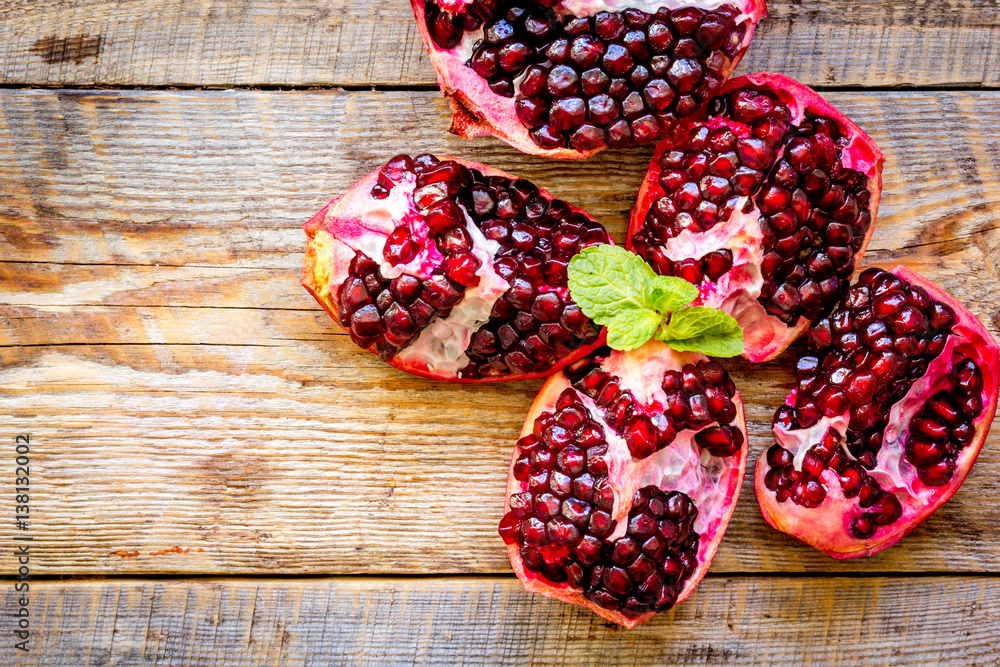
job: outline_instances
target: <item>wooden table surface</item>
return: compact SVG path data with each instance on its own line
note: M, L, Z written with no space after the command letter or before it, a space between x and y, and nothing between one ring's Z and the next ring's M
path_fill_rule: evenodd
M750 477L712 570L690 600L636 630L625 631L584 610L523 592L497 535L508 456L539 381L472 387L434 383L400 373L355 348L298 283L306 219L360 176L398 152L448 152L520 174L590 211L622 241L628 213L652 148L604 153L582 164L529 158L492 139L463 142L445 132L448 114L405 0L372 3L341 0L0 0L0 470L2 474L0 664L77 667L83 665L521 664L998 665L1000 657L1000 426L995 426L971 476L955 498L898 545L870 559L838 562L769 528L759 516ZM945 286L996 332L1000 329L1000 8L995 0L777 0L739 71L776 70L815 86L873 136L887 156L881 214L864 265L905 263ZM728 363L746 400L752 461L769 445L770 417L792 384L788 353L773 364ZM15 651L14 536L31 535L31 653ZM31 435L31 520L27 534L14 528L14 437Z

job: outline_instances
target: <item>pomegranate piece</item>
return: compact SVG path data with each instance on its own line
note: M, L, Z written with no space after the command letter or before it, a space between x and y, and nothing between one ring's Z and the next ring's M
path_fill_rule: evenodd
M332 201L303 226L309 239L300 282L361 347L376 351L383 360L402 370L430 378L466 382L484 382L545 376L584 356L602 343L603 331L582 313L569 294L566 271L570 259L584 247L612 242L605 230L585 213L528 182L480 164L445 157L401 155L359 181L346 194Z
M527 590L589 608L605 618L631 628L687 598L709 568L735 507L747 462L746 430L741 398L722 366L698 353L674 351L662 343L653 341L627 353L603 348L571 364L546 382L533 404L512 457L500 534L506 543L513 569ZM690 405L706 404L706 417L697 422Z
M838 559L869 555L893 545L954 495L972 468L997 410L999 346L986 329L968 310L934 284L909 269L897 266L892 272L874 268L865 270L833 311L810 328L807 351L796 362L797 385L774 417L775 444L756 463L755 488L761 511L769 524Z
M660 274L682 277L700 287L699 303L722 309L736 318L745 332L745 358L758 362L776 357L811 324L826 315L843 296L871 236L880 198L883 155L867 134L808 87L781 75L762 73L732 79L709 105L682 123L658 145L630 218L627 246L645 259Z
M465 138L491 134L524 152L562 159L586 158L606 147L648 142L671 132L679 119L689 115L715 96L747 50L757 24L766 14L765 0L653 0L638 8L610 11L606 4L574 0L535 2L511 0L411 0L417 24L443 93L451 98L454 113L450 130Z

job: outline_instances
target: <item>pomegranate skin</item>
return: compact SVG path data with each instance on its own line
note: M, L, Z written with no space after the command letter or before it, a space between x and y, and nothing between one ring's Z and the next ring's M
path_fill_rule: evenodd
M410 0L420 34L435 70L440 90L450 101L452 116L449 131L465 139L471 139L482 136L493 136L525 153L557 159L586 159L604 148L577 149L569 146L546 148L533 141L528 130L519 119L515 107L515 97L504 97L492 91L487 81L466 65L473 54L473 43L484 36L482 26L466 35L456 46L446 49L435 43L427 26L426 0ZM749 21L737 54L724 72L726 79L735 69L750 43L758 22L767 16L765 0L734 0L730 3L738 8ZM550 6L560 15L591 16L603 10L616 11L616 7L597 4L592 6L585 0L564 0L556 3L542 3ZM655 11L658 6L673 8L699 7L699 3L688 0L668 0L646 9ZM461 7L463 1L442 3ZM707 2L713 6L720 3Z
M598 415L593 402L585 398L592 419L597 420L608 437L607 476L615 496L614 518L620 526L607 540L624 534L633 495L638 489L656 487L663 493L680 492L687 495L697 509L697 519L693 526L698 535L696 565L677 591L673 606L687 599L707 572L720 544L737 503L747 465L746 423L740 393L734 392L735 415L729 425L743 435L743 445L735 454L719 457L702 450L699 458L691 458L691 451L698 451L691 431L681 431L669 446L643 459L633 459L624 439L616 436L611 426ZM635 393L641 404L662 410L664 405L656 398L663 369L679 370L686 364L698 364L708 360L702 354L676 352L656 341L651 341L631 352L614 351L600 365L601 369L622 380L621 387ZM653 611L632 615L604 607L587 597L582 590L566 582L554 583L538 572L528 569L522 559L519 545L508 543L507 548L512 568L526 590L590 609L604 618L627 628L633 628L650 620L657 612ZM537 418L547 412L555 412L560 397L567 389L578 386L563 371L550 377L538 394L529 411L520 438L531 437ZM511 510L511 497L527 490L530 486L517 478L519 448L515 448L510 465L504 510L505 519ZM706 430L719 422L713 421L695 430ZM683 459L683 470L677 471L678 459Z
M373 171L354 184L347 192L331 201L303 225L308 241L299 282L339 325L338 292L349 277L358 250L364 248L372 257L382 252L383 244L400 222L379 211L373 217L371 211L383 202L372 196L373 188L377 188L382 168ZM430 379L466 383L481 383L546 377L604 344L606 332L585 318L587 331L592 332L592 341L567 351L550 366L541 370L470 378L453 365L436 363L434 359L404 347L392 358L382 357L390 365L409 373ZM504 298L510 286L494 272L489 248L483 249L480 238L472 248L483 265L478 274L483 276L473 288L484 294L488 305ZM441 155L439 162L450 161L479 172L486 177L498 177L520 183L519 179L504 172L472 161ZM581 209L562 201L568 215L580 220L584 218L595 228L600 229L601 242L613 244L611 237ZM428 270L441 261L441 254L425 248L409 266L425 263ZM468 328L459 332L467 345L477 330ZM553 289L569 304L569 291L564 286ZM537 188L537 194L553 202L557 201L545 189ZM404 217L409 221L423 214L409 209ZM380 352L374 342L362 346L373 352ZM412 210L412 191L406 195ZM520 334L519 344L524 342L525 334ZM427 329L420 329L416 341ZM342 323L342 327L350 333L350 328ZM376 264L383 258L375 256Z
M753 362L767 361L778 356L811 325L812 319L800 315L794 323L787 323L767 310L760 300L763 279L762 262L766 254L760 202L755 200L749 211L735 210L730 217L699 233L684 232L665 243L652 244L652 248L673 260L675 274L693 281L683 271L684 265L719 250L731 252L731 262L718 277L707 274L700 286L701 294L695 303L720 308L737 319L745 333L745 358ZM730 79L719 93L719 97L745 89L768 93L787 105L792 114L792 125L798 124L807 113L832 119L847 142L841 153L843 166L857 171L867 179L868 212L870 221L862 237L856 238L850 248L854 276L873 232L880 200L884 156L869 136L857 125L810 88L784 75L761 72ZM712 128L719 127L714 119L705 124L708 109L704 109L681 125L677 138L666 138L658 144L632 210L627 234L626 247L641 254L656 268L656 263L643 253L639 241L640 232L647 233L647 220L658 200L665 195L661 180L661 161L675 146L688 126L695 127L700 123ZM777 152L762 169L765 180L773 166L786 157L788 152ZM758 187L751 199L759 200L762 187ZM842 276L843 285L850 281L851 275ZM701 279L700 269L694 278ZM741 204L749 199L741 196Z
M898 266L890 271L911 285L923 288L932 299L949 307L956 315L946 354L960 353L977 364L982 376L982 412L971 421L975 431L969 443L957 452L951 477L946 483L936 486L924 484L904 447L905 439L911 436L914 419L940 389L950 370L942 356L931 362L925 374L912 385L903 399L894 405L882 435L882 442L874 468L864 473L879 484L884 494L893 494L898 502L896 519L883 526L872 522L857 529L868 537L859 537L852 531L865 516L872 517L876 505L859 509L860 494L845 494L843 484L831 467L823 470L820 479L827 495L817 507L809 508L788 499L779 503L776 491L769 488L767 476L771 466L763 453L757 461L754 474L754 487L761 513L771 526L837 559L849 559L872 555L895 544L952 497L969 474L982 448L996 412L1000 369L1000 347L984 325L961 304L938 286L906 267ZM832 418L824 417L810 429L788 430L775 425L777 441L794 448L785 453L795 454L795 444L813 445L823 438L827 429L847 429L847 416L839 415ZM798 392L797 388L788 395L785 405L794 406Z

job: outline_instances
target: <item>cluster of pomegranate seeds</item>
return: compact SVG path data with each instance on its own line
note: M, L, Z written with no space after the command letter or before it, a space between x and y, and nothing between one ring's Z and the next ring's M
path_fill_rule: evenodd
M592 17L559 16L550 8L555 2L521 2L473 3L462 17L452 17L432 2L425 3L429 33L440 48L451 49L459 43L462 30L478 30L482 24L483 38L475 44L467 65L488 82L491 90L500 96L516 97L515 110L536 145L547 149L570 146L578 151L648 142L674 129L677 117L688 116L718 93L740 48L747 26L734 23L740 11L726 4L709 13L697 8L659 9L653 14L637 9L598 13ZM485 24L479 17L490 12Z
M471 215L486 237L500 244L501 248L494 259L494 269L511 287L495 304L489 320L474 334L466 353L472 361L462 374L466 377L482 377L510 373L544 372L575 348L593 343L601 332L571 299L567 284L567 270L570 259L585 247L609 242L608 232L581 212L574 212L564 201L547 199L537 194L537 188L522 179L509 183L493 176L473 188Z
M891 407L903 399L913 384L927 372L929 362L942 354L956 317L950 307L932 299L924 289L882 269L866 269L830 316L818 321L809 331L807 353L796 361L797 390L794 405L785 405L776 412L774 425L787 431L814 426L822 418L850 414L845 444L833 430L807 452L798 471L792 465L793 454L776 443L768 452L765 484L782 503L787 499L809 508L819 505L827 494L818 476L828 467L837 472L845 497L858 499L859 506L868 510L853 521L852 533L860 539L870 538L878 526L892 524L903 512L898 498L884 491L867 472L876 468ZM916 467L919 478L928 486L945 486L955 473L955 457L974 437L973 419L982 413L983 373L974 360L955 350L952 369L938 389L910 421L905 456Z
M647 412L648 408L639 404L628 389L621 389L619 379L600 369L600 360L608 354L600 349L593 356L571 364L564 371L576 389L593 400L604 412L604 418L608 425L624 438L634 459L643 459L668 446L680 431L687 429L702 429L693 438L699 446L717 456L730 456L739 452L744 442L743 432L729 425L738 415L734 401L735 386L725 370L717 362L701 361L696 365L686 363L681 371L669 370L663 375L662 386L666 398L661 412ZM714 421L719 425L704 428Z
M434 42L440 47L446 49L454 48L461 42L464 32L478 29L483 23L491 18L498 3L497 0L474 0L463 5L461 11L455 12L443 9L436 3L430 2L425 3L426 24Z
M649 209L642 229L631 238L632 247L661 274L682 277L695 284L716 279L732 267L731 254L671 261L664 244L686 230L697 235L729 219L735 212L759 209L764 255L760 267L764 282L758 299L768 312L793 325L801 316L814 321L828 312L846 291L855 266L855 253L859 250L872 221L866 175L844 166L841 154L849 141L835 120L808 112L800 123L794 126L789 108L771 93L744 87L711 102L707 120L678 129L672 147L661 154L659 180L662 194Z
M518 440L513 476L527 488L510 496L510 510L500 522L499 533L507 545L517 544L524 567L555 584L565 583L582 591L585 597L600 606L630 616L672 608L685 581L696 569L699 537L693 527L699 511L687 495L677 492L666 493L652 486L637 490L632 500L625 535L613 541L607 540L618 524L612 517L614 498L605 457L609 448L601 425L591 417L578 393L570 387L559 396L555 413L543 412L534 422L533 433Z
M384 200L399 183L414 177L413 202L443 258L430 277L422 279L404 273L391 280L383 278L377 262L359 251L338 294L339 320L361 347L375 346L386 362L410 343L435 318L447 317L468 288L478 285L481 262L472 252L473 242L466 225L470 219L486 238L500 245L493 259L493 270L511 286L494 305L489 320L473 333L466 354L471 360L461 375L468 378L544 372L574 349L595 342L600 331L569 297L566 272L570 260L581 248L609 241L605 229L562 201L545 196L527 180L485 175L460 163L425 154L412 159L404 154L391 159L380 171L370 195ZM411 262L422 249L411 222L403 222L387 237L382 256L392 266Z
M955 365L950 374L950 389L943 389L935 393L911 421L906 447L906 456L917 468L917 473L924 485L937 487L947 485L956 471L956 459L961 450L972 442L976 431L972 422L983 412L982 390L984 385L982 371L974 361L965 357Z
M422 281L412 276L402 275L390 281L381 277L378 264L360 251L351 262L348 277L340 288L338 318L342 326L348 329L352 340L361 347L367 348L375 344L381 356L387 360L392 358L400 348L404 347L440 312L422 296L443 305L434 288L443 280ZM462 296L459 292L455 301Z

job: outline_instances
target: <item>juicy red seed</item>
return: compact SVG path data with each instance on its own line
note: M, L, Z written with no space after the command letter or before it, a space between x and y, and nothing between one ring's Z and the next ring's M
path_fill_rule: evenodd
M819 506L826 497L826 490L819 481L812 479L798 483L793 492L793 496L796 501L803 506L813 508Z
M625 439L632 457L638 459L646 458L656 451L658 440L656 432L650 419L645 415L634 415L625 426Z
M877 525L882 526L888 525L896 521L902 515L902 507L898 499L892 493L883 493L870 508L869 513L872 519Z
M698 432L695 436L695 441L699 446L717 456L730 456L737 453L743 443L743 437L741 431L733 429L727 425L717 427L712 427Z
M877 482L870 477L865 477L862 481L858 498L860 506L866 508L871 506L877 499L881 492Z
M811 451L808 451L804 457L801 466L801 470L813 477L818 478L826 467L824 463L820 460L818 456Z
M777 444L776 444L767 450L767 460L770 466L775 467L783 467L791 464L792 460L792 453Z
M956 467L953 459L943 459L943 460L933 464L918 467L918 475L921 481L927 486L938 487L947 485L951 480L954 475Z
M470 252L465 251L453 253L447 256L444 261L444 266L447 277L452 281L460 285L467 287L478 285L480 278L477 274L482 264L478 258Z
M856 497L860 493L863 479L863 473L859 468L851 466L842 468L839 474L839 479L845 497L850 498Z
M874 520L868 514L863 514L855 519L852 523L851 527L851 531L854 536L859 539L868 539L876 532L877 526Z
M369 304L362 307L355 311L350 317L350 328L351 332L361 338L370 338L376 336L381 331L382 325L381 316L374 305Z
M912 438L907 446L907 457L915 466L926 465L937 463L945 454L944 445L940 443L916 438Z
M773 149L764 141L760 139L750 137L741 139L737 142L736 151L741 161L742 165L751 169L764 169L768 167L773 159L774 155Z
M731 269L733 265L733 261L732 252L726 248L706 255L702 258L704 273L710 280L716 281Z
M519 540L520 520L513 512L509 512L502 518L498 528L498 532L506 544L516 544Z

